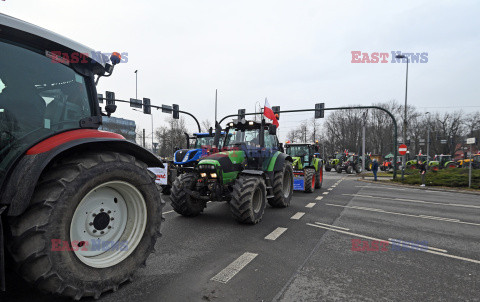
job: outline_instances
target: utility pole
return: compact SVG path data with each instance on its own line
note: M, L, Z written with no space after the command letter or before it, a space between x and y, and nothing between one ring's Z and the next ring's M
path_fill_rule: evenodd
M407 139L407 102L408 82L408 68L409 58L405 55L401 54L396 56L397 59L405 59L407 60L406 71L406 77L405 98L404 119L403 130L403 143L406 143ZM406 156L405 154L402 158L402 181L404 180L404 176L406 160Z
M145 133L146 133L144 128L143 131L143 146L145 149Z
M217 120L217 90L216 88L215 95L215 124Z
M430 143L430 112L426 112L425 114L427 115L428 113L427 126L427 157L426 164L428 168L429 161Z

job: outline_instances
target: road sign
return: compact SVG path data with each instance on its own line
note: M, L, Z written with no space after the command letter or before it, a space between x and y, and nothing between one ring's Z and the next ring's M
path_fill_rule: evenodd
M469 145L474 144L476 143L476 138L474 137L472 138L467 138L466 143L467 144L471 144Z
M398 150L400 155L405 155L407 152L407 146L404 144L402 144L400 145Z

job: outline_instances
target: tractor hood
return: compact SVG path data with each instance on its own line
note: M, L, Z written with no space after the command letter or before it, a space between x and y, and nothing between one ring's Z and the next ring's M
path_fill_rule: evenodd
M236 150L234 151L229 151L217 153L203 158L200 160L199 165L207 164L208 165L213 165L220 168L224 173L230 173L228 172L238 171L242 169L242 164L245 158L245 152L240 150Z

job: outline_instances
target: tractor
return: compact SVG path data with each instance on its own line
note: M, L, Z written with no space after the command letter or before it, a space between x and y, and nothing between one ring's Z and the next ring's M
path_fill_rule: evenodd
M98 130L104 114L110 116L115 110L114 98L108 99L103 113L95 87L101 77L111 75L115 65L121 61L121 55L115 52L109 57L63 36L12 17L0 13L0 278L0 288L5 291L5 276L4 253L8 253L12 268L29 283L45 292L77 299L84 297L98 298L104 292L118 289L121 284L131 280L136 269L144 264L154 249L156 238L160 235L163 201L153 173L147 167L163 167L163 163L147 150L126 140L119 134Z
M406 169L418 169L418 161L427 162L427 155L418 154L415 159L410 160L406 162ZM428 158L430 158L429 156Z
M443 155L435 155L434 159L428 163L428 168L434 171L438 171L439 169L450 168L457 168L457 164L452 160L452 156L450 155L445 155L441 154Z
M325 171L329 172L333 169L335 170L338 164L342 162L346 159L347 155L346 153L336 153L335 155L330 157L330 159L326 162L325 167Z
M186 134L187 142L187 148L185 149L177 150L174 154L174 159L173 163L177 166L177 170L181 171L179 170L191 169L197 164L200 159L208 155L214 151L212 147L214 138L214 132L208 133L194 133L192 138ZM196 140L192 147L190 145L190 139ZM221 139L225 135L223 131L221 134ZM221 149L221 143L218 147L218 149Z
M461 168L469 168L470 166L470 161L472 164L472 168L475 169L480 169L480 153L472 155L472 159L468 158L467 159L463 159L457 162L458 167Z
M342 173L343 170L345 170L347 174L353 174L354 170L357 173L361 173L363 169L362 166L361 161L362 163L361 159L362 158L357 155L350 155L346 160L338 164L336 168L337 173Z
M311 193L316 189L321 188L323 181L323 170L322 163L319 157L319 153L315 153L318 151L318 146L314 144L285 144L285 152L293 158L294 190L298 190Z
M202 158L192 171L180 175L173 184L172 191L170 198L173 209L178 213L184 216L191 217L199 215L204 209L208 201L227 201L233 216L239 223L256 224L262 219L267 202L273 207L281 208L289 207L293 192L293 178L292 157L287 154L283 153L283 147L279 142L276 135L276 126L265 122L249 121L243 119L230 122L225 130L226 135L224 140L223 151ZM220 138L221 128L217 122L215 139L213 144L217 146Z

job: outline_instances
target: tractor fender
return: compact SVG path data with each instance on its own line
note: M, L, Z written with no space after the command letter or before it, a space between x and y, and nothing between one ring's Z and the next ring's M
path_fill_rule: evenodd
M24 212L29 205L35 186L44 170L48 167L49 164L60 158L65 157L80 152L87 152L90 150L110 152L117 152L129 154L144 162L150 167L164 167L162 161L149 151L131 142L117 138L103 138L96 137L92 138L85 138L69 141L44 152L31 154L31 149L21 158L11 172L0 193L0 205L9 205L8 216L17 216Z
M274 173L275 172L279 171L283 171L283 166L284 168L285 161L289 161L289 162L293 163L293 161L292 157L287 154L283 153L279 153L276 159L271 159L276 161L275 162L273 168Z

